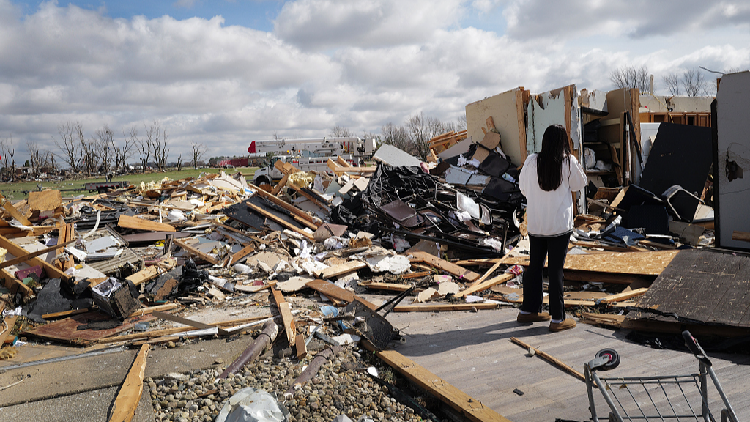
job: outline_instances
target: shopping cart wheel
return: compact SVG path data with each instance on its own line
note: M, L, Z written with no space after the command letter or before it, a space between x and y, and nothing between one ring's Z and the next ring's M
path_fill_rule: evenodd
M596 353L595 359L599 364L596 369L605 371L613 369L619 366L620 360L619 354L613 349L603 349Z

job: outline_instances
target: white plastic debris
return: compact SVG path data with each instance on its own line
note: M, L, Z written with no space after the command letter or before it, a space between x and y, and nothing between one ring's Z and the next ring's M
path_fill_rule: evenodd
M233 265L233 267L234 271L243 274L249 274L253 272L251 268L244 264L238 263Z
M289 412L277 401L275 397L265 391L252 388L245 388L240 390L228 400L215 420L215 422L288 422L289 418Z

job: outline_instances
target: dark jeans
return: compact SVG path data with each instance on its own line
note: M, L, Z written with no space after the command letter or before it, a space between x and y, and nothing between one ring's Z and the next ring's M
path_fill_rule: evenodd
M553 237L542 237L530 235L530 263L523 275L523 303L520 310L534 313L542 310L543 294L542 277L545 260L548 256L549 296L549 302L550 314L553 319L561 320L565 319L563 296L563 267L567 253L570 233Z

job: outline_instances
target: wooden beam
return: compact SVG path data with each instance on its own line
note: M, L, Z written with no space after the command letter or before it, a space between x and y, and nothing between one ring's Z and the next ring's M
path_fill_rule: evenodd
M134 415L142 394L146 361L150 347L146 344L141 347L125 380L115 400L110 421L111 422L130 422Z
M288 182L289 174L285 174L279 182L273 189L271 193L271 195L276 196L287 183Z
M17 264L26 262L37 256L50 252L55 251L59 248L64 247L70 244L75 242L75 240L70 240L60 245L55 245L51 247L45 248L41 250L33 252L27 252L25 255L19 256L10 260L0 263L0 268L5 268L9 266Z
M275 222L278 224L304 236L314 243L315 241L313 235L286 221L269 212L268 212L257 206L248 202L246 204L250 209Z
M425 312L448 311L462 311L490 309L494 309L498 307L499 303L458 303L454 304L446 303L428 303L430 304L410 305L399 305L394 308L394 312Z
M318 226L323 222L294 206L282 200L255 186L251 186L257 194L279 206L285 209L300 219L297 220L314 230L317 230Z
M644 295L647 292L648 288L639 288L613 295L607 296L603 298L596 300L597 304L600 303L610 303L624 301L635 297Z
M175 259L167 258L154 265L146 267L140 271L129 276L126 279L130 281L136 286L149 281L170 270L175 267L177 263Z
M185 250L190 254L195 255L206 261L215 265L218 264L218 260L215 258L198 250L181 240L175 239L174 243L179 246Z
M4 285L12 294L21 293L23 297L29 297L35 295L32 289L21 282L23 281L17 279L14 275L9 273L6 269L0 269L0 275L4 281Z
M733 231L731 239L741 241L750 242L750 233L737 231Z
M480 275L457 265L436 257L426 252L419 251L410 253L415 259L410 262L423 262L447 272L455 276L464 278L469 281L474 281L481 277Z
M255 246L251 244L249 244L239 251L233 255L232 255L230 263L235 263L237 262L254 251L255 251Z
M46 314L42 314L42 318L46 320L49 319L53 319L75 315L88 312L92 309L89 308L84 308L80 309L77 309Z
M350 291L339 287L332 283L320 279L316 279L307 283L306 286L330 298L341 300L351 304L355 299L359 301L369 308L373 310L377 309L377 306L362 298L357 296Z
M299 360L303 359L307 355L307 351L305 341L305 336L302 334L298 334L295 338L295 346L297 358Z
M4 196L0 195L0 204L12 217L25 226L32 226L32 223L17 209L7 200Z
M380 290L385 290L402 292L408 290L412 285L403 284L385 283L380 283L376 282L374 283L360 283L360 285L369 289Z
M483 275L478 279L473 282L469 287L470 288L474 287L480 284L492 274L502 263L501 261L498 261Z
M61 278L62 280L69 281L72 277L38 257L33 257L28 261L30 266L35 266L37 265L42 266L48 276L54 278ZM5 248L8 252L16 257L22 256L28 254L28 251L1 235L0 236L0 247Z
M506 274L502 274L498 276L479 284L474 284L466 289L457 293L455 296L458 297L464 297L470 294L477 292L482 291L491 287L495 285L504 283L516 277L517 276L513 274L508 273Z
M423 272L419 272L407 274L402 274L401 277L403 279L408 279L419 278L427 276L431 274L431 272L429 271L421 271Z
M563 362L556 358L544 352L534 348L515 337L511 337L510 340L514 343L530 351L533 350L535 355L551 363L566 372L567 372L582 381L586 381L582 374Z
M346 274L354 272L367 266L366 262L358 261L348 261L347 263L331 266L321 271L320 273L316 274L319 278L323 279L327 279L340 276Z
M368 343L364 342L366 347L372 351L387 364L443 402L472 422L510 422L510 421L483 404L447 382L410 359L393 350L374 351Z
M295 345L296 329L293 316L291 312L290 304L285 299L282 293L274 287L271 291L275 302L279 310L281 316L289 346Z
M591 271L605 273L613 273L643 275L659 275L669 264L679 251L652 251L648 252L627 253L609 252L603 252L583 254L567 254L564 270L574 270ZM513 257L509 256L501 259L503 263L511 265L515 264L529 266L529 257Z
M181 317L167 313L159 311L152 311L151 314L156 317L162 319L178 323L189 326L193 328L202 329L214 328L217 325L213 324L208 324L204 323ZM230 333L220 328L219 329L219 334L224 335L229 335Z
M176 232L176 229L172 225L165 223L161 223L131 216L121 214L118 220L118 226L124 228L139 230L169 232Z

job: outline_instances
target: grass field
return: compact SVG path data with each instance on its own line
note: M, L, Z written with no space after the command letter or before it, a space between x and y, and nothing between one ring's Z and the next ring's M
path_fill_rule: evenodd
M40 185L42 189L54 189L61 190L63 197L70 197L89 194L87 190L82 190L85 183L94 182L104 182L107 180L103 177L97 178L48 182L27 181L10 183L0 183L0 193L7 198L13 200L19 200L28 198L28 191L39 190ZM219 173L222 169L211 168L207 169L196 169L190 168L179 171L153 172L144 174L138 173L131 174L114 177L112 181L126 181L131 184L138 185L142 182L159 181L166 177L172 180L178 180L191 177L197 177L202 174ZM249 181L257 168L258 167L248 167L225 170L228 174L236 174L239 170Z

